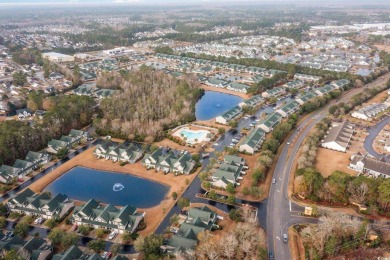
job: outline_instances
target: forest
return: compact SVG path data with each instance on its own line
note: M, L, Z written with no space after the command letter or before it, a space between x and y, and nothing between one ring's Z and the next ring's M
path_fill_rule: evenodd
M120 90L111 97L102 100L100 107L100 116L96 119L94 123L100 135L110 135L127 139L133 139L141 141L152 141L160 138L164 136L164 131L170 128L195 120L195 103L200 98L204 91L200 89L198 80L192 76L187 76L183 79L177 79L160 71L155 71L146 67L142 67L137 72L121 72Z
M0 164L13 164L15 160L19 158L23 159L29 151L38 151L46 147L49 140L53 138L58 138L64 134L68 134L72 128L79 129L91 123L91 119L95 104L93 98L82 96L63 96L45 97L33 94L29 96L27 103L33 106L37 109L47 109L47 112L42 121L35 122L33 125L27 122L15 121L11 120L0 123Z

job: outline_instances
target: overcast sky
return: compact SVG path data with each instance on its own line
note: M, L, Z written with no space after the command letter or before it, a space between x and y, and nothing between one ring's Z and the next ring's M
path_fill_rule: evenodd
M113 3L115 2L148 4L149 3L161 3L161 4L169 2L173 3L179 3L194 2L198 3L205 2L214 3L235 2L240 3L244 2L259 3L296 3L305 3L303 2L312 3L314 2L323 3L326 5L331 4L338 4L342 5L348 2L348 4L352 3L361 4L385 3L389 3L390 0L329 0L325 1L321 0L246 0L242 1L236 0L0 0L0 3L13 4L28 3L32 4L37 3L43 4L75 3L73 2L82 3Z

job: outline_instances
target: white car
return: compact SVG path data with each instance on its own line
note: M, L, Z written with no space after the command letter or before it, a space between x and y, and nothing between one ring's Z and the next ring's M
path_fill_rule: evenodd
M43 222L43 218L41 217L37 218L34 222L34 224L41 224Z
M109 241L110 240L114 239L116 237L117 233L116 231L112 231L109 235L108 239L109 237Z

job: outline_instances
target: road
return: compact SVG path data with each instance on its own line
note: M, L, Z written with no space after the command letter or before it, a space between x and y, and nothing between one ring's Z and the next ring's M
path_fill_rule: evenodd
M390 77L390 72L385 76L369 84L365 88L353 89L346 93L337 101L330 102L327 106L307 116L305 120L300 123L299 127L302 131L296 131L292 133L287 142L291 144L284 146L276 164L274 173L274 177L278 182L271 187L268 198L267 209L267 215L266 228L268 239L268 249L274 253L276 259L284 260L291 259L290 251L287 243L284 243L281 238L282 234L287 234L288 227L294 224L301 223L316 223L315 219L298 216L294 210L297 206L292 203L288 196L288 185L294 163L297 159L297 152L307 135L316 123L320 121L327 116L329 107L337 103L349 101L352 96L362 91L366 88L372 88L385 84ZM302 212L302 208L298 208L298 211Z
M368 130L369 134L364 141L364 148L366 151L366 152L375 157L378 159L382 158L384 154L380 154L376 152L373 148L373 144L375 140L375 139L380 132L385 126L390 124L390 116L385 116L385 118L380 122L376 125L372 127ZM385 159L389 162L390 162L390 158L386 158L385 156Z

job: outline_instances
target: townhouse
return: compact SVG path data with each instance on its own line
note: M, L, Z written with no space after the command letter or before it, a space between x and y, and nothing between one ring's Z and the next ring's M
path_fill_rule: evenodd
M276 111L276 113L278 113L283 117L285 118L299 110L300 104L300 103L294 100L286 104Z
M245 159L241 157L232 155L225 155L223 162L219 164L217 169L214 169L211 173L211 180L210 182L212 186L221 188L226 189L228 184L233 184L234 186L238 186L241 184L237 181L244 178L240 176L245 174L245 172L248 168Z
M150 154L146 154L143 160L142 164L148 169L156 169L156 171L161 171L166 174L172 172L176 175L184 174L186 175L190 174L195 167L196 163L192 158L191 154L186 151L181 152L169 150L163 148L159 148Z
M134 164L143 157L145 151L142 147L142 145L130 142L131 143L121 143L121 144L110 141L106 141L101 144L97 145L94 151L95 156L99 159L102 158L115 162L119 161Z
M65 260L76 259L95 260L102 260L105 258L101 257L98 253L89 254L91 253L84 252L80 250L77 246L73 245L70 248L60 253L55 254L52 259L53 260Z
M343 121L345 122L333 122L327 132L327 133L321 143L321 146L325 148L333 150L342 152L346 152L347 149L355 130L355 125L347 121Z
M145 213L137 213L136 208L128 205L118 208L110 204L106 205L103 205L93 199L91 199L86 203L82 205L75 207L73 214L71 218L71 221L78 225L86 225L92 227L96 229L101 228L113 231L115 231L120 234L127 232L132 233L137 231L139 225L144 218Z
M248 90L250 86L249 86L245 84L235 82L231 82L233 83L228 84L226 88L229 90L230 90L243 93L247 93L247 89Z
M62 149L68 149L74 145L75 144L80 144L80 143L83 139L88 140L89 138L89 133L85 131L72 129L68 135L67 136L63 135L60 139L60 140L53 139L49 141L48 146L46 150L47 152L52 154L56 154Z
M261 94L265 98L267 98L279 96L285 93L285 89L281 87L277 87L272 89L267 90Z
M26 252L30 255L30 259L37 260L37 259L42 260L51 259L54 250L53 246L48 243L42 238L33 237L27 240L23 239L18 236L6 236L2 233L0 233L0 249L2 252L11 250L12 249L16 251L17 253L21 255Z
M3 183L8 184L17 178L27 175L33 171L39 168L40 166L49 162L51 158L51 156L45 153L42 153L29 151L24 161L17 158L13 166L2 165L0 168L0 182Z
M243 153L248 153L252 155L259 150L261 146L265 139L265 133L263 129L259 128L255 128L249 133L247 135L239 145L239 151Z
M269 115L263 120L259 123L259 127L267 133L271 132L275 126L281 122L282 118L283 118L281 114L276 112Z
M231 121L239 118L242 114L242 108L238 105L225 112L220 116L216 117L216 123L218 123L226 125Z
M255 107L263 103L264 101L264 100L261 95L256 95L252 97L246 100L245 100L238 105L241 107L247 106L250 107Z
M382 112L387 110L390 107L385 104L381 104L376 103L369 105L361 108L350 113L352 117L364 120L370 120L378 114Z
M317 95L318 94L314 91L312 91L300 96L298 96L294 99L301 105L302 105L308 101L316 97Z
M59 220L64 218L74 208L74 204L66 195L62 194L58 194L53 197L48 193L45 192L40 194L35 193L28 188L21 192L7 202L7 206L10 212L16 212L20 214L33 216L37 217L41 217L44 219L54 219Z
M170 238L167 242L168 243L160 248L167 253L178 253L181 251L185 251L193 248L197 245L198 241L197 235L201 232L208 230L212 230L219 227L216 224L218 219L218 215L207 206L198 207L190 208L187 215L185 221L181 225L177 233Z
M288 82L282 86L284 86L284 87L288 88L292 89L290 88L294 88L298 89L303 87L304 85L304 81L302 80L296 80Z
M390 178L390 163L389 163L382 159L380 160L371 157L367 155L363 155L359 153L358 153L351 156L350 161L349 168L358 172L361 174L367 174L370 176L377 178Z
M328 84L323 87L315 89L315 93L319 96L323 96L336 89L336 87L332 85Z

